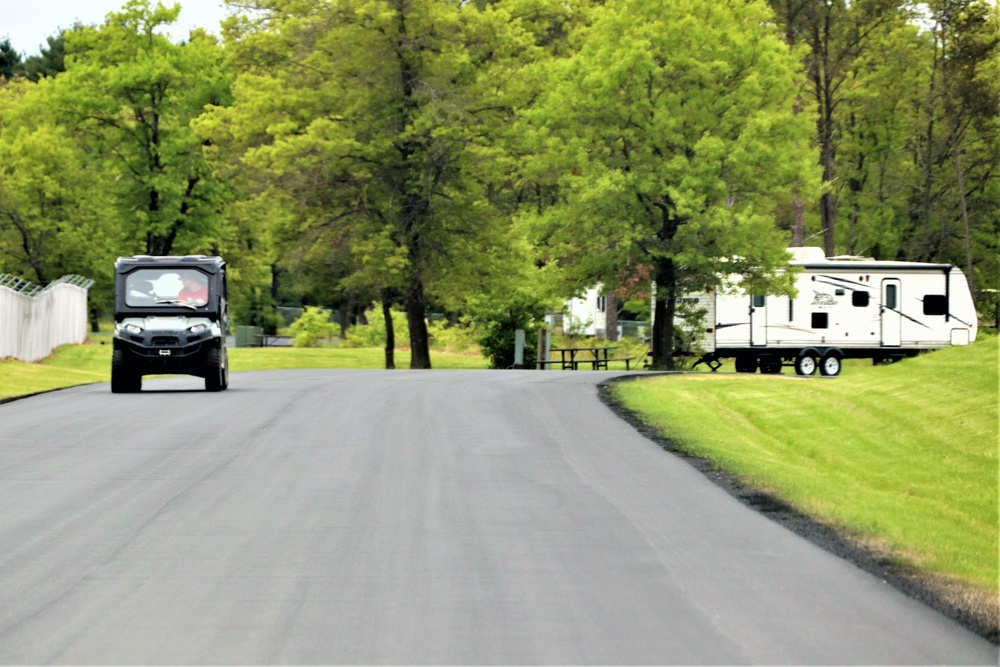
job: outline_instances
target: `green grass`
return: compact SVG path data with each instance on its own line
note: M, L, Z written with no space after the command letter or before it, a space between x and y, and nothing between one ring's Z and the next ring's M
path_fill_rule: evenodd
M615 385L614 397L684 449L742 477L751 486L771 492L802 511L889 552L898 563L957 578L987 590L998 590L998 338L990 337L966 348L950 348L884 367L852 363L835 379L801 378L782 376L706 374L658 377Z
M49 358L37 363L27 363L9 359L0 360L0 400L71 386L110 380L111 345L92 344L59 347ZM235 348L229 350L231 371L269 370L307 368L343 368L384 369L384 353L383 349L357 348L273 348ZM488 361L480 356L431 351L431 362L434 369L483 369L488 367ZM409 368L410 355L408 351L397 350L395 356L396 367L402 369Z

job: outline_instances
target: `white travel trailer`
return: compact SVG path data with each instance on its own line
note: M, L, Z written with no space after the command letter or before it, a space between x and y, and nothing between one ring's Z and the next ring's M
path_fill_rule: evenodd
M753 295L734 289L687 295L683 299L704 313L704 328L699 343L705 355L697 363L706 363L715 371L721 358L734 358L737 372L780 373L782 366L793 366L798 374L838 375L844 358L872 358L875 362L896 360L927 350L969 344L977 338L977 315L965 276L958 267L942 264L873 260L869 258L845 257L826 258L820 248L793 248L791 266L799 268L795 282L797 297Z

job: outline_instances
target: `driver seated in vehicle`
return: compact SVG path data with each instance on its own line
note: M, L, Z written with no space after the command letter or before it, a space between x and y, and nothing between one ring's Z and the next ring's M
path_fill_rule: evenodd
M208 289L207 278L196 272L188 272L181 275L183 286L178 295L179 302L195 306L205 306L208 302Z

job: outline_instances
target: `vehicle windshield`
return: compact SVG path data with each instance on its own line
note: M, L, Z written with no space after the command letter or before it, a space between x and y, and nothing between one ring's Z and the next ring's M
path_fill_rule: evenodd
M125 304L131 307L145 307L158 305L169 306L179 305L194 308L205 306L208 302L208 276L200 271L193 269L150 269L138 269L126 276L125 289Z

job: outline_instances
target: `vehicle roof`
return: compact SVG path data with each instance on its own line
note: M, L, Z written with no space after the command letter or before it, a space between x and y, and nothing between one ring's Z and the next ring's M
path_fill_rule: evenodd
M131 257L118 257L115 266L117 272L124 272L143 267L178 267L191 266L214 272L221 270L226 263L221 257L201 255L167 256L136 255Z
M813 261L807 262L789 262L793 266L798 266L809 270L828 271L836 271L840 270L853 271L861 269L872 271L883 271L887 270L898 271L942 271L954 268L951 264L928 263L884 260L842 260L834 259L827 261L817 262Z

